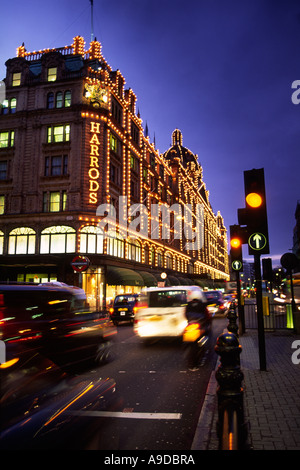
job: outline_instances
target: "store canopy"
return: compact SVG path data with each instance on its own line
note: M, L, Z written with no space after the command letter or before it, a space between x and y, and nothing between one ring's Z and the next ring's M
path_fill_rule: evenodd
M168 275L168 280L169 280L171 285L173 286L177 286L180 285L180 282L178 278L174 276L170 275Z
M144 271L137 271L137 273L141 276L144 281L144 286L149 287L157 286L158 282L155 276L154 277L151 273Z
M107 266L107 272L106 283L109 285L113 285L136 286L144 286L145 282L141 275L137 272L130 269L111 266Z

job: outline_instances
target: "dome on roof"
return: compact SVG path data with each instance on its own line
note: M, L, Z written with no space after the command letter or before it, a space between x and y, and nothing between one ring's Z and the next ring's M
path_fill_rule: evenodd
M172 134L172 145L164 154L164 158L169 161L177 159L186 167L189 162L193 162L197 163L197 157L188 149L182 145L183 141L182 133L179 129L175 129Z

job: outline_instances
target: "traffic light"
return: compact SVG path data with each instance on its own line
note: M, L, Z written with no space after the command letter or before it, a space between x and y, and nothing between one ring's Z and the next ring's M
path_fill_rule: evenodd
M267 221L266 198L265 192L264 169L260 169L255 169L244 172L245 201L246 205L246 209L238 209L238 218L239 224L247 227L248 239L249 254L269 254L268 224Z
M234 271L241 271L243 268L242 251L243 237L241 229L242 228L238 225L231 225L230 228L230 246L231 266Z

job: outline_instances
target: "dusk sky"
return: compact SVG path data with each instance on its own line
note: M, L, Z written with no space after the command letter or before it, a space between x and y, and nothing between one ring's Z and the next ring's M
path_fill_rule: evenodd
M113 69L119 69L125 78L127 88L131 87L137 96L137 105L145 128L147 122L151 141L155 138L157 148L162 153L170 147L172 130L179 128L183 135L183 144L198 156L203 169L203 178L210 193L210 201L214 212L220 211L229 233L229 225L237 224L237 209L244 207L244 192L243 171L255 168L264 168L265 173L270 245L273 267L277 266L281 255L291 249L297 201L300 197L300 105L292 103L292 83L300 78L300 1L290 0L94 0L94 35L102 44L102 53ZM6 75L5 60L16 56L16 48L24 42L27 51L71 45L75 35L83 36L88 46L91 36L91 9L89 0L53 0L49 2L34 0L12 0L1 3L0 62L0 80ZM244 246L244 258L253 260Z

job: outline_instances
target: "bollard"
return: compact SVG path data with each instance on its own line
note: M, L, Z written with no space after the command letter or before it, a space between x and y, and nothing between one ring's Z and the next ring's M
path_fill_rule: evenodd
M237 323L236 324L237 319L236 306L235 302L232 302L230 306L229 313L228 311L227 318L229 319L229 323L227 327L228 331L238 336L238 328L239 330Z
M247 435L244 419L243 390L241 386L244 376L239 366L240 359L239 357L242 349L235 334L230 333L224 333L218 337L215 349L216 353L220 356L220 364L215 374L218 384L217 394L218 400L218 410L217 433L219 440L219 450L236 450L245 448L245 444Z

